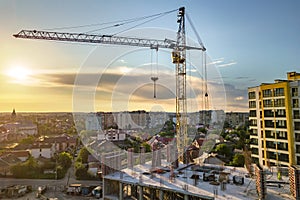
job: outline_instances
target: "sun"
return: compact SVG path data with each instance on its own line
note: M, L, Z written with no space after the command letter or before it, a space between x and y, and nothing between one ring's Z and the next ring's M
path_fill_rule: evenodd
M20 66L14 66L7 70L7 75L13 79L14 80L19 82L20 81L26 81L29 77L31 75L31 71L28 69L24 67Z

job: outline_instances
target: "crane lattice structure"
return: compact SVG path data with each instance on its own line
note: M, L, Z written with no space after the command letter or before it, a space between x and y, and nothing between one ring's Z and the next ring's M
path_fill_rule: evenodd
M185 24L185 8L181 7L178 12L177 19L179 26L177 33L177 42L169 39L160 40L154 39L147 39L132 37L123 37L112 35L87 34L81 33L73 33L61 32L30 30L21 30L19 33L12 35L17 38L49 40L70 42L89 43L100 44L133 46L142 47L147 47L153 49L165 48L166 49L172 49L172 61L176 67L176 138L179 160L183 162L183 155L184 151L187 146L187 108L186 85L186 50L197 50L206 51L206 49L201 42L200 47L186 45Z

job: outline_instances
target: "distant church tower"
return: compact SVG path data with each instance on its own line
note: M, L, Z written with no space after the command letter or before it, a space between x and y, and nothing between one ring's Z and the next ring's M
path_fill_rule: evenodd
M11 116L12 120L15 120L17 116L16 115L15 109L14 107L12 114L11 112Z

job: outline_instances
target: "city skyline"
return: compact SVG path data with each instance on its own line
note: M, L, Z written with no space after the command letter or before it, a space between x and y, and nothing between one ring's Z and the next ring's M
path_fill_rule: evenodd
M129 4L125 2L84 2L74 1L70 3L58 1L45 2L31 1L23 2L5 0L1 2L0 23L2 28L0 42L0 78L1 84L0 111L10 112L14 108L19 112L49 112L71 112L74 101L74 85L80 88L87 83L78 81L78 72L82 72L84 79L96 81L100 79L99 74L104 74L100 89L95 85L95 93L91 94L91 101L85 101L83 97L75 100L82 104L95 103L95 106L81 109L89 111L114 111L120 104L118 94L126 93L127 88L131 89L123 102L129 102L124 106L130 110L162 110L170 112L174 111L175 107L174 85L166 82L174 82L169 76L174 74L170 60L169 52L159 51L159 78L158 83L166 83L158 86L158 99L151 98L153 87L150 77L156 69L148 64L152 62L150 56L156 57L150 50L136 50L122 47L98 45L88 45L16 39L12 35L17 33L22 29L50 30L68 32L87 32L97 28L91 26L83 27L81 26L140 17L168 11L184 6L206 48L214 67L207 70L213 74L209 80L209 95L213 99L209 109L225 108L225 112L236 111L246 111L248 107L247 100L247 88L256 86L263 82L271 82L275 79L285 79L284 74L289 71L299 71L300 58L296 56L300 51L298 36L300 32L300 15L297 11L300 6L298 1L284 2L280 1L264 2L257 1L243 2L232 0L224 2L218 1L203 2L199 1L185 1L167 2L155 1L150 3L145 1L133 1ZM130 36L143 37L155 36L155 32L172 35L177 30L176 12L153 21L135 29L125 32L122 36ZM202 76L191 74L196 70L192 67L191 72L187 78L193 86L190 95L191 99L201 94ZM196 99L189 104L191 110L201 109L202 100ZM105 29L94 33L111 34L118 30ZM198 36L192 34L191 28L187 29L189 38L196 41ZM137 80L141 85L137 88L132 80ZM135 66L142 70L137 70L131 71ZM94 96L101 101L93 101ZM58 29L64 27L69 29Z

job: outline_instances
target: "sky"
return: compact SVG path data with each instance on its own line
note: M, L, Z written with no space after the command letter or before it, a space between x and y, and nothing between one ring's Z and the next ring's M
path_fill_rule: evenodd
M176 20L177 11L171 13L147 23L134 27L139 23L133 23L111 28L102 28L112 26L104 23L143 17L174 10L184 6L197 32L193 31L191 24L187 21L186 28L188 44L198 45L197 34L207 49L207 79L209 99L209 109L223 109L227 112L236 111L247 111L247 88L259 85L264 82L272 82L276 79L286 79L286 73L292 71L300 71L300 2L296 0L283 1L279 0L265 1L216 0L204 1L200 0L148 1L141 0L119 1L70 0L62 1L29 0L25 1L9 0L0 0L0 112L11 112L14 107L18 112L110 111L133 110L143 109L149 111L175 111L175 74L169 50L161 49L157 52L150 49L110 45L102 45L17 39L12 36L23 29L100 34L108 35L118 33L117 36L163 39L167 38L175 40L178 27ZM203 98L204 78L201 52L187 52L187 85L188 111L196 111L204 108ZM153 98L153 87L152 76L157 76L157 98Z

